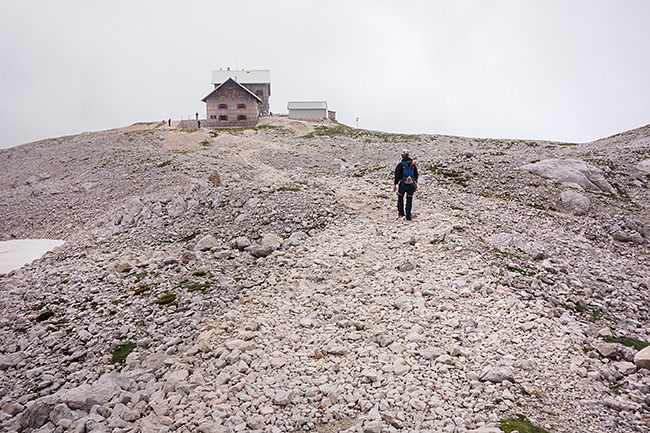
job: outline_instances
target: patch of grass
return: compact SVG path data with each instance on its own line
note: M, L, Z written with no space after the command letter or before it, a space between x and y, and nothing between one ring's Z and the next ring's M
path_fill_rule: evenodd
M135 277L136 281L137 282L138 282L142 279L147 275L147 273L146 271L144 272L137 273L133 275Z
M361 168L355 169L352 175L354 177L361 177L369 173L383 170L386 167L379 166L375 166L377 167L365 168Z
M328 137L333 138L345 137L356 138L373 138L381 141L390 142L416 142L421 140L420 135L406 134L396 134L353 128L338 122L335 126L325 126L323 125L317 126L313 132L303 135L302 138Z
M208 273L206 271L200 270L192 273L193 276L200 276L198 277L206 276Z
M589 316L589 320L593 322L602 318L603 318L603 314L601 309L600 308L594 307L588 308L590 307L585 307L580 305L576 305L574 310L579 313L585 314Z
M113 350L111 363L123 363L128 355L131 353L136 346L136 343L131 342L127 342L118 346Z
M616 384L609 384L608 387L614 394L619 395L621 394L620 389L620 385Z
M434 165L430 165L423 168L427 171L431 172L435 177L441 176L445 179L453 182L464 187L466 187L471 179L472 177L459 171L442 166Z
M203 147L209 147L211 144L212 143L208 140L203 140L205 141L201 141L200 144Z
M203 283L194 282L186 279L178 282L178 287L184 288L189 292L202 291L200 292L205 293L207 289L211 288L211 283L207 282Z
M161 168L171 164L172 162L171 158L170 160L167 160L158 164L156 166Z
M50 310L46 310L38 315L35 320L37 321L35 322L42 322L54 316L54 312L53 312Z
M609 343L619 343L625 346L634 348L637 350L641 350L650 345L650 343L635 338L629 337L604 337L603 340Z
M151 290L151 286L149 285L141 285L136 289L134 290L134 294L139 295L141 295L150 290Z
M536 275L536 272L532 271L528 271L524 269L514 267L510 266L506 266L509 271L518 273L524 276L532 276Z
M288 191L295 192L300 191L300 189L299 187L295 187L284 186L277 188L277 191L279 191L283 192Z
M499 422L499 427L502 431L506 433L510 433L514 431L518 431L520 433L549 433L548 431L540 427L535 426L528 421L524 415L518 414L516 418L504 419Z
M173 292L165 292L159 296L155 302L156 304L161 305L171 305L176 303L176 294Z

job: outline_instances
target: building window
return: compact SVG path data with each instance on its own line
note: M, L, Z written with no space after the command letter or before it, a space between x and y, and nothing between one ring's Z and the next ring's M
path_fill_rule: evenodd
M238 115L238 120L242 121L243 119L244 121L247 120L247 116L245 115Z
M226 115L219 115L219 121L228 121L228 116Z
M237 91L236 94L237 97L243 97L245 96L245 92L243 91Z
M220 90L217 92L217 96L227 96L228 94L226 90Z
M244 103L239 103L241 104L237 104L237 108L240 109L246 109L246 104Z
M219 104L218 107L220 109L228 109L228 104Z
M218 117L215 115L210 115L211 120L212 119L216 119Z

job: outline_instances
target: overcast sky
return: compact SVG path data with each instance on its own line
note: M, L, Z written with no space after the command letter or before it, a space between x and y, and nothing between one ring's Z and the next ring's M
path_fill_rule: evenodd
M33 0L5 2L0 17L0 149L45 138L125 126L136 122L187 118L197 112L205 117L205 104L200 100L211 91L211 72L222 67L271 70L271 112L285 113L288 100L326 100L340 122L362 128L391 132L444 134L479 137L548 139L571 142L590 141L650 123L650 0L358 0L336 1L275 0L235 2L216 1Z

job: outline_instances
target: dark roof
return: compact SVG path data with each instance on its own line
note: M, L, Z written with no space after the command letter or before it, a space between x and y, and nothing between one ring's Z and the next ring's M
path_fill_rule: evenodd
M233 79L229 77L229 79L222 83L208 94L207 96L202 99L202 102L206 102L206 101L209 97L220 89L227 84L232 82L252 96L260 103L262 103L262 100L248 89L244 86Z

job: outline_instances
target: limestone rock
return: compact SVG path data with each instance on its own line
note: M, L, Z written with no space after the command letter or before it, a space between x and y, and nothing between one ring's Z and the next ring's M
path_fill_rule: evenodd
M507 380L514 383L514 372L510 368L504 367L495 367L493 368L486 368L480 376L480 380L484 381L488 381L496 383L502 382Z
M591 205L589 198L582 194L574 190L566 190L561 193L560 197L561 207L566 211L571 213L575 215L583 215L587 213Z
M220 176L218 172L214 171L215 172L212 172L208 178L210 182L211 182L213 186L218 187L222 186L221 180Z
M509 233L503 232L492 235L488 239L488 243L494 246L501 247L514 247L527 254L535 260L543 260L547 255L543 246L537 242L528 239L524 236L518 233Z
M92 406L105 404L118 394L124 388L128 388L128 381L118 374L113 372L113 373L104 374L98 381L92 384L84 384L72 389L64 391L59 397L66 405L72 409L79 409L88 412Z
M650 346L638 351L634 358L634 363L638 368L642 368L650 370Z
M253 245L246 248L246 251L250 252L253 256L258 258L265 257L269 255L276 250L281 246L283 241L282 238L274 234L266 234L262 239L259 245Z
M602 192L614 195L617 195L615 190L604 177L601 170L594 166L581 160L575 159L557 159L553 158L540 161L532 164L528 164L522 167L523 169L544 177L569 185L576 185L587 191Z
M212 235L206 235L198 241L195 247L195 250L200 251L204 251L216 248L220 245L216 238Z
M119 273L122 273L127 272L134 268L136 266L135 261L130 258L131 257L124 256L119 258L116 262L114 266L115 271Z

